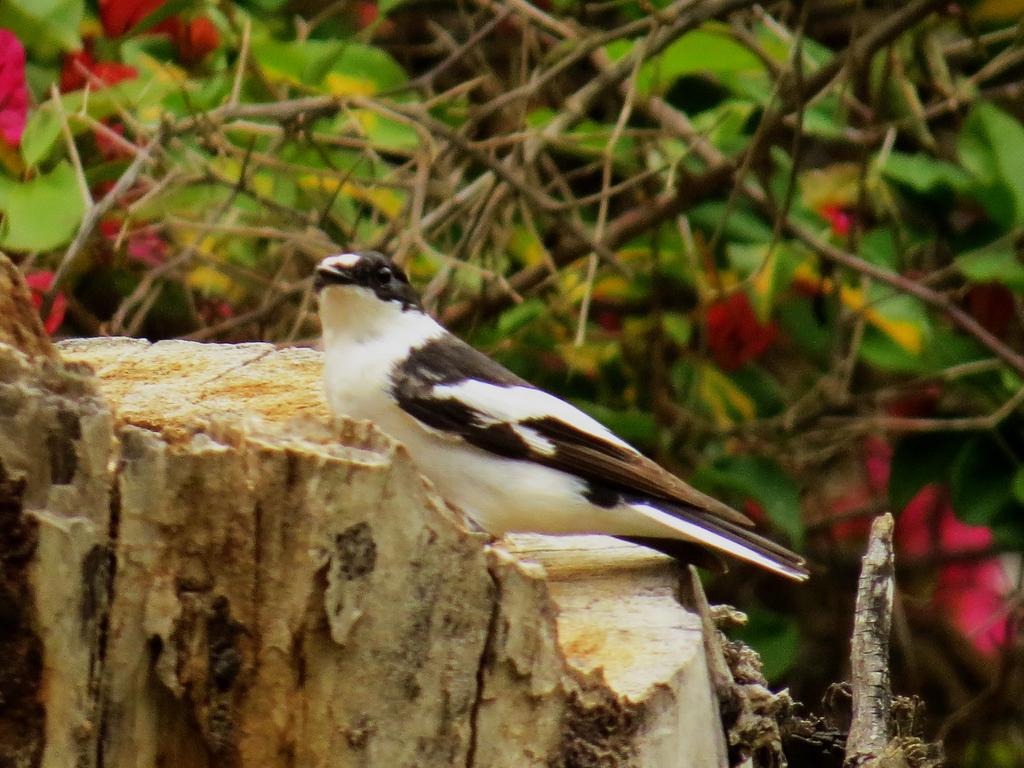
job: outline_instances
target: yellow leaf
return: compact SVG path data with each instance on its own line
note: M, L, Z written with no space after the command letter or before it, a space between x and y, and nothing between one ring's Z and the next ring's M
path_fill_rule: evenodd
M756 408L754 401L729 378L715 367L708 365L702 365L699 370L699 393L702 401L708 406L717 425L721 427L727 427L736 423L735 413L744 421L755 418Z
M325 82L326 88L330 94L338 96L349 96L354 95L371 96L377 92L377 85L371 80L334 72L326 74Z
M520 264L526 266L536 266L550 262L548 255L541 241L525 226L516 227L508 244L509 255Z
M104 31L102 25L98 19L86 17L80 22L78 30L81 37L85 39L104 36Z
M887 318L873 306L868 306L863 291L843 285L840 289L840 298L841 302L855 312L861 312L866 320L892 339L895 343L910 353L916 355L920 354L923 346L923 340L920 328L911 321Z
M369 187L351 182L344 182L341 186L341 192L354 199L369 203L386 216L393 219L402 212L405 202L405 195L393 189L378 187ZM299 185L305 189L317 189L327 192L333 192L337 189L340 182L337 178L320 176L313 174L309 174L299 178Z
M17 148L6 143L6 141L0 141L0 166L7 170L8 174L13 177L18 177L24 172L25 166L21 155Z
M598 373L601 366L613 359L617 353L616 344L612 342L604 343L588 343L578 346L570 342L559 344L557 348L560 356L569 366L572 370L577 371L589 377L595 377Z
M983 0L973 7L969 13L973 21L1018 21L1024 14L1024 0Z
M147 53L139 53L128 62L142 73L149 73L155 82L175 86L185 86L194 91L194 87L189 81L189 75L184 69L170 62L157 59Z
M596 279L592 294L595 299L611 303L620 302L629 298L632 288L631 282L623 276L615 274Z
M755 275L753 281L753 306L759 320L763 323L767 322L771 313L771 306L774 290L777 256L777 249L773 247L761 264L759 271Z
M890 318L886 316L874 306L869 304L862 289L841 285L839 293L841 303L854 312L862 314L866 321L890 338L894 342L908 352L915 355L920 354L924 343L923 333L920 327L911 320ZM830 279L822 279L809 261L800 264L794 272L794 280L815 288L823 294L829 295L835 291L835 285Z
M816 211L826 206L834 206L847 207L855 205L859 196L860 174L860 166L853 163L837 163L825 168L805 171L799 175L799 187L802 199L806 207Z
M191 270L186 277L186 284L191 288L209 296L214 296L226 299L230 301L236 301L244 296L244 291L222 272L211 266L201 265Z

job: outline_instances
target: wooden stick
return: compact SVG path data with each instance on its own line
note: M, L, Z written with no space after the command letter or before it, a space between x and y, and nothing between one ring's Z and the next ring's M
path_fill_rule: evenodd
M856 603L851 649L852 687L852 721L846 746L845 767L862 766L882 754L891 736L891 706L892 700L889 666L889 642L892 619L894 587L893 516L887 512L873 521L867 552L863 559Z

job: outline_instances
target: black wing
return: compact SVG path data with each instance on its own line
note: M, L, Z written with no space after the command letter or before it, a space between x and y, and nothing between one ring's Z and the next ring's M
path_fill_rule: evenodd
M531 461L577 476L588 483L590 501L603 506L614 506L623 497L640 495L669 501L695 511L707 512L738 525L751 526L747 518L729 507L697 491L652 461L606 434L587 431L557 416L534 414L511 423L460 399L438 396L437 388L472 380L508 391L507 397L515 397L514 388L527 388L550 400L552 413L566 410L567 404L537 389L496 362L453 336L445 336L416 349L392 374L392 393L403 410L427 426L460 437L469 444L503 457ZM538 436L545 449L524 437L524 429Z

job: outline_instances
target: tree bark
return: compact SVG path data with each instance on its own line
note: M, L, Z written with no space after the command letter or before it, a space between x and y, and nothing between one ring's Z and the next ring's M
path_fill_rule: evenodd
M365 423L328 419L320 391L320 354L261 345L219 345L115 339L73 341L58 345L65 361L32 360L0 344L0 683L0 764L62 768L233 766L627 766L719 768L725 758L721 728L704 655L700 622L676 601L678 570L659 555L602 537L517 537L494 544L469 528L416 471L403 448Z

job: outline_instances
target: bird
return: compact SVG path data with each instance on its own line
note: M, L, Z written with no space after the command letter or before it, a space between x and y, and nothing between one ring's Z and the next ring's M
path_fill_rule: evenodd
M425 311L405 272L393 259L375 250L328 255L314 268L313 285L319 301L324 357L324 391L333 414L369 420L405 446L420 472L432 482L441 495L485 531L496 536L517 532L556 534L606 534L664 552L680 560L708 567L720 566L723 555L741 560L798 582L809 574L802 557L753 530L753 523L741 513L688 485L569 402L533 385L445 329Z

